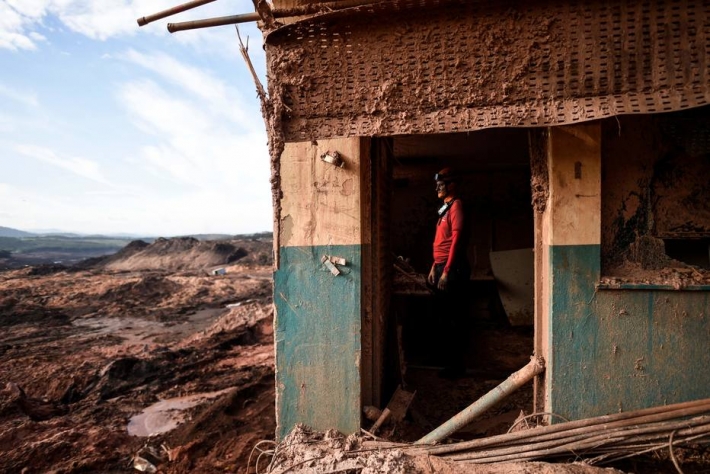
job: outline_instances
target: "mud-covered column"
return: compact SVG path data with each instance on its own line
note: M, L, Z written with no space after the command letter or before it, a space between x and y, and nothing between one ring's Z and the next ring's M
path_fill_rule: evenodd
M601 209L601 128L598 122L549 128L547 147L547 174L549 193L542 219L542 242L543 250L542 269L541 302L542 317L538 319L544 331L540 353L547 361L544 387L545 411L569 415L581 411L579 404L594 403L584 395L585 375L586 359L594 354L594 325L586 324L595 316L591 304L600 275Z
M369 169L369 141L360 138L287 143L281 158L281 218L278 226L280 263L274 279L277 404L277 437L281 440L298 422L320 430L334 428L348 434L360 429L361 357L362 240L361 192L370 188L362 185L362 170Z

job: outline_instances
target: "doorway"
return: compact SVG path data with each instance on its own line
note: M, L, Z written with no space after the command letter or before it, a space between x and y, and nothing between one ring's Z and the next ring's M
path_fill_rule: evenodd
M383 427L392 431L389 438L406 441L416 440L475 401L528 362L533 350L533 255L534 235L530 183L530 161L528 131L521 129L492 129L469 133L399 136L373 140L373 182L373 246L379 249L380 259L391 271L380 271L381 281L374 280L375 294L386 295L386 303L380 305L383 316L381 406L385 405L399 385L415 394L406 420ZM434 174L444 167L453 168L460 177L459 194L465 205L470 234L466 250L471 272L463 308L464 374L455 378L445 377L443 354L452 337L447 332L431 291L426 286L426 278L432 263L432 243L440 205L434 187ZM532 411L533 397L531 383L457 435L462 439L494 434L509 426L521 410Z

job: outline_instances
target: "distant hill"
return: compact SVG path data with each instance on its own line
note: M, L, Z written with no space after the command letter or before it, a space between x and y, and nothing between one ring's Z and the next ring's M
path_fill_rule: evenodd
M193 238L202 241L229 240L268 240L272 239L272 231L263 231L263 232L248 234L194 234L175 236L171 238ZM142 240L147 240L143 238Z
M35 235L35 234L15 229L6 227L0 226L0 237L8 237L15 238L30 237Z
M90 259L80 263L77 267L84 268L100 268L118 271L157 270L174 271L197 270L205 270L215 266L232 264L237 261L241 263L266 265L271 263L271 257L272 245L269 240L254 239L244 240L206 240L202 241L192 237L159 238L150 244L141 240L133 241L115 254L103 257Z

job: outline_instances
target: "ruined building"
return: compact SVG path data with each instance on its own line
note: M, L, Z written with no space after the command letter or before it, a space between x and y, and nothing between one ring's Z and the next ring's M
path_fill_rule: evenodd
M391 394L386 361L397 288L393 260L403 254L421 273L428 271L435 200L432 175L446 163L464 171L466 196L473 209L473 234L468 252L473 263L472 291L483 291L496 278L491 266L497 252L533 250L516 254L534 269L534 352L546 359L546 370L535 382L535 408L573 419L710 396L710 278L710 109L710 7L705 1L677 0L581 2L557 0L505 1L394 0L360 6L345 0L264 26L273 157L278 263L275 275L278 434L284 435L296 422L353 433L361 426L361 407L371 404L382 406ZM275 0L274 11L321 2ZM335 276L322 261L325 255L345 259Z
M387 404L407 365L437 366L433 333L441 326L421 277L431 266L431 245L437 206L432 175L444 166L455 166L464 177L463 198L470 205L471 321L504 317L508 324L530 328L530 352L545 359L546 369L534 381L534 409L573 419L710 397L710 91L710 4L697 0L520 1L464 0L345 0L325 2L301 0L256 1L267 57L268 92L261 94L270 140L275 220L275 284L278 436L282 437L299 421L315 428L355 432L361 427L363 406ZM473 329L467 364L471 371L479 370L497 356Z

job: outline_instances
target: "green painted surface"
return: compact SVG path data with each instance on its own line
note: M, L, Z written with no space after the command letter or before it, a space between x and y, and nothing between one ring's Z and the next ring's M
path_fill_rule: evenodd
M274 297L277 315L275 319L277 404L277 435L280 440L299 422L319 430L334 428L345 433L352 433L360 429L361 280L361 245L344 246L282 247L280 251L280 268L274 275ZM347 263L341 275L335 276L320 262L323 254L345 258Z
M597 285L597 289L608 290L620 289L625 290L655 290L678 291L710 291L710 285L690 285L677 289L672 285L668 285L636 283L624 283L620 284L608 285L609 284L601 285Z
M600 277L600 247L596 245L580 246L554 246L550 247L551 285L550 352L547 356L551 364L547 388L552 412L575 419L653 406L710 397L710 291L680 291L595 289Z

